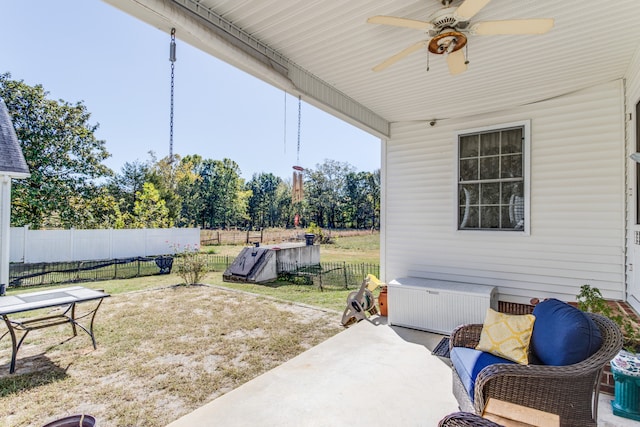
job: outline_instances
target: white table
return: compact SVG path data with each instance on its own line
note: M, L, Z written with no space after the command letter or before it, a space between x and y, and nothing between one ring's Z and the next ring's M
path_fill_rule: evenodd
M10 367L10 373L14 373L17 353L24 340L30 331L67 323L71 323L73 335L77 335L77 326L87 333L91 338L94 349L96 349L96 342L93 330L93 324L95 316L104 298L109 296L108 293L77 286L0 297L0 315L7 325L8 331L0 336L0 340L9 334L12 340L12 355ZM22 320L13 319L9 316L17 314L50 307L63 307L62 313ZM76 304L89 301L97 301L97 305L80 316L76 316ZM78 320L90 317L88 327L81 325ZM24 332L21 338L17 339L16 331Z

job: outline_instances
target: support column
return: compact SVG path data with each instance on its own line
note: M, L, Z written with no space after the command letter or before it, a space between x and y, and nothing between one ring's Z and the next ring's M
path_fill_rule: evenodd
M7 175L2 175L0 178L0 285L8 286L9 280L10 245L10 219L11 183L11 178Z

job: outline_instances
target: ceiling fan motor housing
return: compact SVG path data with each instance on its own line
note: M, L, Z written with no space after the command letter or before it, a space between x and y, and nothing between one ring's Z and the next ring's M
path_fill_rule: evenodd
M447 7L438 10L428 17L428 21L433 26L429 31L432 36L437 34L446 28L453 28L460 30L467 28L469 23L468 21L460 19L456 14L457 8L455 7Z

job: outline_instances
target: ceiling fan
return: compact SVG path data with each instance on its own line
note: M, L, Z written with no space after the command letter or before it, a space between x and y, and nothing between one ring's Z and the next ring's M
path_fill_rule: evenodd
M417 51L427 46L429 52L440 55L446 54L450 74L455 75L466 71L468 63L462 50L466 46L468 35L496 35L543 34L551 30L554 24L554 19L526 19L476 22L472 24L470 20L491 0L465 0L457 7L451 7L452 0L441 0L444 7L431 15L427 21L423 21L391 16L375 16L368 18L367 22L370 23L424 30L430 39L420 41L408 47L374 67L373 71L381 71L412 53Z

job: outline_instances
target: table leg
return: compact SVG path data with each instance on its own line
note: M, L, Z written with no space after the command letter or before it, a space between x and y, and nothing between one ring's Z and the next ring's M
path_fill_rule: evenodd
M2 317L6 324L9 331L0 337L1 340L6 334L9 334L11 338L12 342L12 353L10 365L10 374L15 373L15 368L17 356L17 353L21 345L29 331L25 331L24 335L23 335L18 342L16 336L15 329L12 323L6 315L3 315Z
M75 310L76 304L74 303L72 303L70 309L71 307L71 322L70 322L72 326L73 334L74 337L77 336L76 322L75 319Z
M97 306L93 310L81 317L85 317L91 313L91 317L89 325L89 330L84 326L78 322L75 316L75 303L71 312L71 316L69 319L72 324L74 328L74 334L76 330L75 327L78 326L90 336L94 349L97 349L97 346L94 334L93 329L94 320L98 310L102 303L104 299L99 299Z

